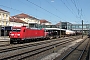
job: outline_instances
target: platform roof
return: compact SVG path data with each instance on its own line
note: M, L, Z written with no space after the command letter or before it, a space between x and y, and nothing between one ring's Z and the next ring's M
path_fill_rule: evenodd
M61 30L66 31L66 29L54 28L43 28L46 30Z

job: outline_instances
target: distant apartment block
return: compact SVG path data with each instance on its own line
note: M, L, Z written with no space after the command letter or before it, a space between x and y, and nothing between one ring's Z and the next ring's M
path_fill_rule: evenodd
M9 12L2 9L0 9L0 25L3 26L9 26L9 21L10 13Z

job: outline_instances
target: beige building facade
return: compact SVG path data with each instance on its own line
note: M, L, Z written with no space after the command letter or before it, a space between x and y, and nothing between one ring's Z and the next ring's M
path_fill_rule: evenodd
M15 26L19 27L24 26L28 26L28 23L25 22L17 18L11 17L10 16L10 20L9 18L10 22L9 26Z
M40 20L27 14L22 13L14 16L11 17L16 18L17 18L23 21L24 23L25 21L28 25L28 27L35 27L40 24Z
M7 11L0 9L0 26L9 26L10 21L9 23L9 21L10 13Z
M24 21L29 24L31 23L35 23L40 24L40 20L36 18L23 13L19 14L12 17L20 18L19 19Z

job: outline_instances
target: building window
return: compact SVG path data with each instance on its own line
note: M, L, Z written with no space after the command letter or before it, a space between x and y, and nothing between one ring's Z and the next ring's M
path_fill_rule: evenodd
M72 29L75 29L75 26L72 26Z
M80 28L78 27L80 26L76 25L76 29Z
M82 27L83 26L79 26L80 30Z
M5 16L8 17L8 15Z
M85 26L82 27L85 28L86 28L86 24Z
M4 13L3 16L4 18Z
M0 19L2 17L0 13Z

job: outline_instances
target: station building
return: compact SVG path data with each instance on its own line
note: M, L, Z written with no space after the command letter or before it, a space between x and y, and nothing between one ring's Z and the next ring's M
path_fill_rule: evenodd
M12 28L12 26L24 26L22 25L27 26L31 28L35 27L33 28L58 28L62 29L71 30L78 32L78 31L81 32L82 32L82 24L73 24L69 22L61 22L61 21L55 25L52 25L51 22L47 21L49 20L41 19L41 20L36 18L23 13L13 16L10 17L10 13L7 11L0 9L0 36L3 35L8 35L9 32ZM83 24L83 33L86 34L90 31L90 24ZM4 34L5 33L7 34Z
M22 14L18 14L14 16L11 17L13 17L23 21L22 23L23 24L25 25L26 23L29 24L26 26L30 27L34 27L36 24L40 24L40 20L27 14L21 13ZM23 22L27 22L25 23L23 23Z
M70 30L72 30L78 32L82 32L82 24L74 24L67 22L59 22L59 23L55 25L59 28ZM84 34L88 34L88 33L90 30L90 24L83 24L83 32Z
M0 35L1 37L1 33L4 31L2 31L2 27L7 26L9 26L10 20L9 22L10 13L7 11L0 8Z
M63 29L70 30L72 30L72 23L66 22L60 22L56 24L56 27Z
M0 9L0 25L3 26L9 26L9 22L10 24L9 20L10 14L9 12L2 9Z

